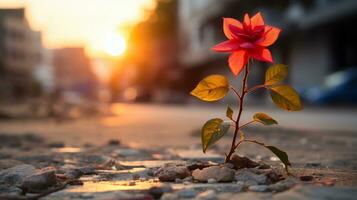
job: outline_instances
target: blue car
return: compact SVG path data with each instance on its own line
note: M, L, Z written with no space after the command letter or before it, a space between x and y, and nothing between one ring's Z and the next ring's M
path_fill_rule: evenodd
M311 88L305 91L302 96L304 100L309 103L316 104L336 104L340 103L357 104L357 67L352 67L354 68L349 68L345 70L338 72L332 74L327 77L322 85Z

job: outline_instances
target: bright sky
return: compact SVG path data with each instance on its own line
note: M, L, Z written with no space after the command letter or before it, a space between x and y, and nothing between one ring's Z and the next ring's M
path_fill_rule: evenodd
M143 10L147 9L149 10L155 7L155 0L0 0L0 8L25 6L27 9L27 17L32 28L36 30L41 30L43 34L43 41L45 46L49 48L56 48L70 46L84 46L90 56L98 56L105 52L113 56L120 55L125 47L125 42L123 43L127 33L126 27L127 27L145 18L147 13ZM118 46L113 43L117 42Z

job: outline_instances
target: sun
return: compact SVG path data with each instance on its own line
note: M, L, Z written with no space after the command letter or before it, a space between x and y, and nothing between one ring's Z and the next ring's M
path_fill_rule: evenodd
M111 56L115 56L114 57L122 55L125 52L126 48L126 42L124 37L118 34L109 34L106 38L104 46L104 51Z

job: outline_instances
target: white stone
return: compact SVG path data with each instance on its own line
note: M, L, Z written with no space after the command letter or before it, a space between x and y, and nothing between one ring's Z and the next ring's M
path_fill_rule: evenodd
M233 181L235 172L235 170L229 168L224 166L210 166L212 167L208 167L201 170L199 169L194 170L192 174L193 178L198 181L202 182L206 182L210 179L214 179L218 182L229 182Z

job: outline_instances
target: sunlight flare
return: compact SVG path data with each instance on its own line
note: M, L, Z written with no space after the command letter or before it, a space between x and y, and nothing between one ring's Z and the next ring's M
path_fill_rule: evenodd
M126 42L123 36L116 34L109 34L106 38L105 40L104 49L107 54L114 57L122 55L125 52L126 48Z

